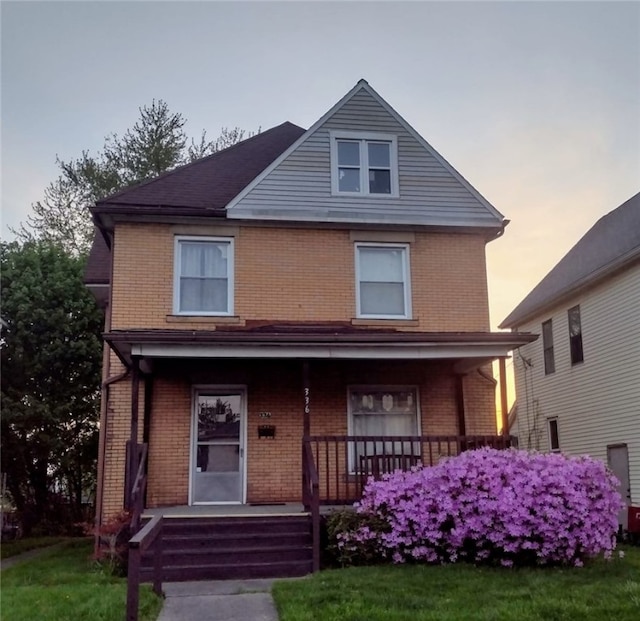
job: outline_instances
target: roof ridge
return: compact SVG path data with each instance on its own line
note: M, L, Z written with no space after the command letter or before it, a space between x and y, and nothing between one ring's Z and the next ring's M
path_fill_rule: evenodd
M558 304L566 297L572 295L586 285L595 282L626 264L640 253L640 228L628 227L628 219L640 221L640 191L609 212L599 217L595 222L570 248L501 322L499 328L513 327L521 324L553 305ZM611 244L611 235L617 236L617 244Z
M263 132L261 131L247 138L225 148L208 155L175 167L151 178L136 183L126 187L97 201L96 205L104 203L114 202L113 200L130 191L141 187L145 187L157 181L162 180L171 175L210 161L215 158L244 146L258 138L263 138L276 130L285 126L290 126L299 129L304 130L304 128L300 127L289 121L284 122L268 129Z

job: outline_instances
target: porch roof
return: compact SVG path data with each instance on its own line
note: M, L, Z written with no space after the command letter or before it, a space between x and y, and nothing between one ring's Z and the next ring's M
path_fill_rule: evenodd
M448 360L455 363L460 373L506 355L513 349L537 339L535 334L512 332L426 332L363 328L346 325L271 324L256 326L192 331L183 329L169 330L116 330L103 334L104 338L127 365L135 355L141 358L201 358L304 359L403 359Z

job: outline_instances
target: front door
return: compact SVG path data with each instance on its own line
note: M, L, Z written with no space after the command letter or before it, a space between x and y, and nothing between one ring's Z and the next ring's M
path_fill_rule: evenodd
M202 389L196 391L194 401L194 414L192 454L192 487L191 494L192 504L242 503L244 499L244 444L245 390L212 390Z
M612 445L607 447L608 466L620 482L619 492L627 506L631 504L631 494L629 472L628 448L626 444ZM626 508L620 511L618 520L624 531L628 528L628 513Z

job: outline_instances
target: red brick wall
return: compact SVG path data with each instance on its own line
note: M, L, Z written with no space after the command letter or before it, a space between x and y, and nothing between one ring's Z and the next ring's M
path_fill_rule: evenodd
M229 361L225 364L202 362L160 365L155 374L150 436L148 506L187 505L188 498L193 386L247 386L247 502L284 501L300 501L301 477L301 443L303 424L302 370L300 361ZM347 435L347 390L349 385L364 384L394 386L418 386L422 435L457 434L457 420L454 379L447 368L436 363L402 362L310 361L311 435ZM105 516L120 510L123 496L124 444L129 435L128 416L130 400L127 383L120 383L112 391L108 454L109 466L105 481ZM465 398L467 410L467 433L495 433L492 383L476 374L465 377ZM276 425L276 439L258 439L258 426L265 423ZM260 412L271 412L271 419L260 418Z
M281 229L245 226L229 229L235 238L235 314L240 324L248 320L311 321L347 321L356 317L355 296L354 244L348 230ZM407 234L410 244L413 321L395 324L399 329L433 331L489 331L489 322L484 243L480 235L417 233ZM173 317L172 312L174 235L185 229L158 224L118 224L115 230L112 329L134 328L211 329L218 323L226 323L229 319ZM199 234L205 235L222 230L200 227Z
M355 317L354 235L348 230L321 230L248 226L217 227L129 223L116 225L113 257L112 328L210 329L230 321L240 325L249 320L302 321L349 321ZM222 366L202 361L195 363L181 361L173 366L158 366L154 373L154 392L151 422L148 501L150 506L186 504L188 497L192 385L241 384L248 386L247 491L249 501L299 500L301 471L302 399L300 362L239 362ZM405 236L410 245L413 322L385 322L401 330L446 331L489 331L489 318L483 237L475 235L406 232ZM348 384L413 384L419 386L423 434L453 434L458 432L453 377L443 365L395 362L359 363L312 361L311 433L339 434L347 432L346 391ZM235 238L235 318L174 317L172 313L174 236L178 234L231 235ZM126 443L130 433L130 385L126 379L107 388L107 406L103 516L108 516L122 508ZM474 373L465 379L467 418L467 432L495 433L493 388L487 380ZM258 440L259 412L270 411L278 433L274 440ZM112 355L111 376L122 370L121 363ZM142 402L139 435L142 439ZM380 241L389 241L382 232Z

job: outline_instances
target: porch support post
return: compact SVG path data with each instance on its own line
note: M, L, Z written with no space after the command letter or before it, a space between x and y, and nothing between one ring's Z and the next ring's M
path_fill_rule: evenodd
M303 375L303 395L304 399L303 420L303 437L306 437L310 435L310 383L309 362L305 360L303 363L302 371Z
M139 404L140 362L139 357L132 357L131 372L131 421L129 447L129 457L127 467L126 485L125 496L127 509L131 507L131 497L137 466L138 450L137 452L138 436Z
M151 416L153 392L153 378L150 374L144 376L144 399L143 422L143 442L148 444L149 442Z
M463 380L464 376L460 374L455 374L455 392L458 426L458 435L462 436L466 435L465 407L464 400L464 393Z
M507 388L506 365L506 359L502 356L499 360L499 373L500 395L501 411L502 431L502 435L506 437L509 436L508 419L508 409Z

